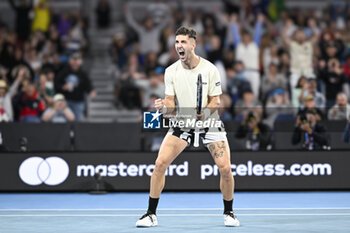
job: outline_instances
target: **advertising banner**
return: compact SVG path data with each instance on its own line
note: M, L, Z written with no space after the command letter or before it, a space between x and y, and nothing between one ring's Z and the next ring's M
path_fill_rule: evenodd
M148 191L150 178L154 167L156 153L5 153L0 155L0 191L94 191L98 190L117 191ZM348 167L350 160L348 152L336 152L329 151L319 152L293 151L289 152L233 152L231 156L231 163L232 173L235 178L236 190L339 190L350 189L350 171ZM184 152L167 168L165 190L172 191L214 191L219 190L220 171L208 152Z

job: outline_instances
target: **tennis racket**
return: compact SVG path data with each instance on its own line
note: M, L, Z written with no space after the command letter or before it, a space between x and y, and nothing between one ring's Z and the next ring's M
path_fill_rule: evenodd
M200 114L202 109L202 78L201 74L198 74L197 87L197 98L196 100L197 114ZM199 133L200 133L198 128L196 126L194 134L194 147L198 147L199 145Z

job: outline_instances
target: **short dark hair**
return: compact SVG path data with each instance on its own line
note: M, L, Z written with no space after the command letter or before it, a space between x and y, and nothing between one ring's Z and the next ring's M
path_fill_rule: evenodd
M190 37L188 38L192 38L196 40L196 34L197 34L195 30L189 27L181 26L182 27L178 28L175 34L176 36L179 35L187 35Z

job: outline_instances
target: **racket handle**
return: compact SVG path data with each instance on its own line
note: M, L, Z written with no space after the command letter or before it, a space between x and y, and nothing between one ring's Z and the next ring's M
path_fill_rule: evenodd
M194 142L193 146L195 147L199 147L199 130L197 129L195 129L194 136Z

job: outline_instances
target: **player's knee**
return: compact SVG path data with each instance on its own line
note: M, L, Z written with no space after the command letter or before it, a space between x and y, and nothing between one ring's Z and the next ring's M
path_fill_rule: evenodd
M167 169L168 165L165 160L159 159L157 159L155 163L155 167L154 172L161 173L165 173L166 169Z
M232 179L232 173L231 166L229 165L226 165L219 167L220 174L223 179Z

